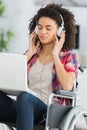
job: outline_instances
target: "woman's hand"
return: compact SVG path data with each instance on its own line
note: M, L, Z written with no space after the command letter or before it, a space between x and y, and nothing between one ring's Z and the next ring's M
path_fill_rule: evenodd
M61 34L61 36L59 40L58 40L57 36L55 36L55 40L54 45L55 43L52 54L54 56L55 55L59 55L60 52L62 48L65 41L65 31L62 31Z
M27 52L26 53L27 59L29 60L33 55L37 53L38 54L40 50L40 41L37 41L36 45L35 46L35 41L36 35L37 35L35 31L30 35L29 40L29 48Z
M38 53L38 52L40 48L40 41L37 41L36 45L35 46L35 41L36 35L37 35L35 31L30 35L29 42L29 51L30 51L32 55L36 53Z

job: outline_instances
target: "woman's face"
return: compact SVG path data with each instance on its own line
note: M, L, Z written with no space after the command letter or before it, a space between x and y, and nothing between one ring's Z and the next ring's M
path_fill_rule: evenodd
M37 33L40 40L42 44L47 44L52 43L55 39L55 37L57 33L58 26L55 20L52 19L48 17L41 17L38 22L37 27Z

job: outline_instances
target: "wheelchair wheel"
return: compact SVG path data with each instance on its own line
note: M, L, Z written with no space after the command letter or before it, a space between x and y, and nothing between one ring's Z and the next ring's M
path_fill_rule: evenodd
M79 115L75 118L74 118L69 126L68 130L87 130L87 115L81 114Z
M17 130L15 128L8 125L4 123L0 123L0 130Z
M60 125L60 130L87 130L87 110L82 107L78 106L77 106L73 108L72 108L68 114L67 112L67 114L63 119Z

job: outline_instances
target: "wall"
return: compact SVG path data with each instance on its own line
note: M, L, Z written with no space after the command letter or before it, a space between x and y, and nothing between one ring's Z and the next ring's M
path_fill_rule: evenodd
M83 73L81 72L79 72L79 75L77 80L78 82L78 87L77 91L78 89L77 98L77 105L84 106L87 110L87 99L86 101L87 97L87 90L86 92L87 88L87 68L86 70L85 68Z
M76 52L78 55L79 57L80 55L79 59L81 63L87 66L87 39L86 41L87 37L86 39L87 35L86 37L87 33L87 14L85 13L87 10L87 8L77 7L79 8L75 7L66 7L69 9L75 14L76 23L79 25L80 25L80 39L79 40L80 44L79 42L80 47L78 51L77 49Z
M35 11L34 12L35 8L34 10L35 7L33 5L33 1L29 2L29 0L22 0L24 1L18 0L19 1L11 0L13 1L9 0L4 0L4 2L6 6L6 10L4 14L4 17L2 19L2 23L5 28L9 28L8 27L12 29L14 33L14 37L9 47L9 52L14 53L23 53L28 47L28 25L30 18L32 18L33 15Z

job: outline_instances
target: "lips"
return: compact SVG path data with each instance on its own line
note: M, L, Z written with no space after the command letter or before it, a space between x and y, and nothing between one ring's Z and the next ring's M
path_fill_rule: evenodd
M41 40L45 40L49 37L45 36L40 36L40 37Z

